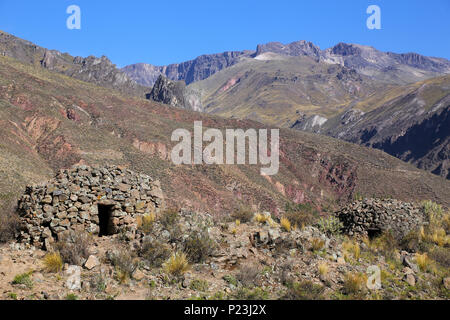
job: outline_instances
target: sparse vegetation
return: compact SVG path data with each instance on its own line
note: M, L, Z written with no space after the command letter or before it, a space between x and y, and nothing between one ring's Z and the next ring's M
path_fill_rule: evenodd
M16 213L16 206L11 204L9 205L4 205L2 214L0 214L0 243L4 243L13 239L14 239L16 233L20 232L21 224L18 216Z
M238 220L243 223L247 223L251 221L254 215L252 210L248 207L242 206L241 207L233 211L232 215L231 213L231 218L234 220Z
M172 254L170 258L163 264L163 267L166 273L173 276L178 277L182 275L188 270L189 270L189 263L186 254L182 252L177 252L173 254Z
M321 285L315 284L313 282L305 280L300 282L291 284L288 288L288 290L282 298L284 300L324 300L324 292L325 288Z
M261 224L264 224L270 221L271 217L271 216L266 214L260 213L256 213L254 217L255 221Z
M337 217L333 216L330 216L326 218L320 218L317 223L318 229L324 233L330 236L336 236L340 235L341 229L343 228L343 224L341 222Z
M142 231L143 233L148 234L152 232L156 218L156 214L152 212L152 213L147 214L142 216L137 217L137 222L138 230Z
M170 230L174 228L174 226L178 224L179 209L175 208L169 208L164 211L160 214L159 219L160 222L165 229Z
M234 276L230 275L225 275L224 277L223 275L223 280L232 285L236 287L238 286L238 282L236 278Z
M8 297L13 300L17 300L17 294L15 293L10 292L9 294L8 292Z
M134 254L129 251L125 250L120 250L112 255L110 258L112 264L115 268L117 280L121 283L126 283L130 279L132 275L138 267L138 261L134 255Z
M344 258L347 261L351 261L351 259L353 259L357 261L359 260L361 251L360 252L360 247L357 241L355 240L345 240L342 245Z
M44 268L47 272L54 273L60 272L62 270L63 266L63 261L59 252L51 252L46 255L43 260Z
M245 287L249 287L256 286L258 282L260 274L261 274L261 270L258 266L249 264L246 264L241 266L237 274L236 275L236 279Z
M77 295L72 293L68 294L67 294L65 298L67 300L77 300L79 299Z
M420 270L424 272L428 271L431 266L432 262L433 261L429 258L427 253L419 254L421 253L416 253L415 258L416 261L418 266L419 266Z
M162 241L154 239L148 238L143 241L140 251L140 256L144 258L150 266L155 267L161 267L164 262L170 257L172 249L170 245Z
M249 288L243 287L238 289L234 295L234 298L238 300L265 300L269 299L269 292L268 292L263 289L258 287L253 288Z
M184 243L184 251L188 258L191 263L197 263L204 262L214 250L216 246L214 242L210 237L207 231L208 230L204 230L200 233L196 232L191 233Z
M320 262L318 265L318 271L321 276L326 276L328 274L329 268L328 264L325 262Z
M323 249L325 245L325 240L320 238L315 237L311 239L311 249L314 253L315 252L319 251Z
M30 272L19 274L15 276L12 282L12 284L17 285L24 285L26 288L31 289L33 286L33 282L31 277L33 272L31 270Z
M280 221L280 226L281 224L282 229L288 232L292 231L291 230L291 225L290 221L286 217L282 217Z
M205 292L207 291L209 286L208 282L204 280L195 279L190 283L189 287L191 290Z
M356 296L364 291L366 287L367 277L365 274L359 273L347 273L344 278L343 290L345 294L350 295L354 295Z
M59 252L63 262L74 265L78 265L81 266L90 255L89 250L92 240L90 235L84 232L76 232L72 231L65 235L64 235L62 239L56 243L55 247Z
M301 228L313 224L316 219L318 215L318 211L310 204L291 204L286 204L284 217L288 219L294 228Z

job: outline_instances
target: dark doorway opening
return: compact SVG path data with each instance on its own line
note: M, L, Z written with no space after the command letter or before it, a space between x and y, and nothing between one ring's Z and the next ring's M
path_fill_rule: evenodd
M371 240L380 236L381 236L382 232L380 229L368 229L367 231L369 239L371 239Z
M99 204L98 206L99 222L99 237L111 235L115 232L113 232L112 215L114 206L110 205L103 205Z

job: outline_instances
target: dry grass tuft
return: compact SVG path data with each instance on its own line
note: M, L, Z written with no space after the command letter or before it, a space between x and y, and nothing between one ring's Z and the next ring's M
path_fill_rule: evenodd
M345 240L342 245L344 258L347 262L348 261L352 258L351 257L357 261L360 257L360 247L358 243L354 240Z
M318 265L318 271L321 276L326 276L328 274L329 268L328 264L325 262L320 262Z
M367 277L365 274L359 273L347 273L344 278L343 291L347 294L355 295L365 290L365 286L367 281Z
M53 253L49 253L43 258L44 269L48 272L52 273L56 273L61 271L63 267L63 261L61 256L59 252L51 252Z
M423 254L416 253L415 257L417 265L418 265L421 271L425 272L429 270L432 265L432 260L429 258L427 253L423 253Z
M291 225L290 221L286 217L282 217L280 221L281 228L288 232L290 232L292 228Z
M152 212L152 213L137 217L137 223L138 229L147 234L151 232L153 229L154 223L156 220L156 214Z
M171 275L174 276L178 277L182 275L187 271L189 270L189 265L187 257L185 253L181 252L175 252L163 265L163 267L166 273Z
M325 240L318 238L312 238L311 243L312 247L312 251L319 251L323 249L325 245Z
M271 219L270 215L263 214L259 213L256 213L254 217L255 221L261 224L263 224L270 221L268 220L272 220Z

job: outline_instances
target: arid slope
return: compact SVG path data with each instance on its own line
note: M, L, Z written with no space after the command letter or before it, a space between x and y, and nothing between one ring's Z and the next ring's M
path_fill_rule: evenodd
M418 169L377 150L373 150L323 136L286 129L281 131L280 146L281 150L279 174L271 177L260 176L258 166L175 166L169 159L170 149L175 144L170 141L172 131L178 128L192 129L194 120L202 120L204 127L223 128L259 128L264 126L260 123L228 119L174 108L137 98L121 95L115 91L84 82L38 67L21 63L9 57L0 57L0 165L0 189L3 203L23 192L25 185L45 180L51 176L51 171L78 163L97 164L113 163L126 166L133 170L146 173L160 180L169 203L203 209L213 212L227 212L239 204L248 204L275 212L283 208L286 202L312 202L319 207L332 205L351 198L355 193L378 196L390 196L404 200L432 199L449 207L450 182Z

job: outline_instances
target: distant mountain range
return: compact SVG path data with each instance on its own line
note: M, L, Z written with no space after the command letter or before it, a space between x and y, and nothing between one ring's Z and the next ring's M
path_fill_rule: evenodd
M29 42L0 31L0 55L11 57L19 61L104 87L117 90L123 94L143 97L179 108L216 114L224 117L254 120L268 125L318 133L379 149L450 180L449 110L450 106L450 61L442 58L428 57L414 53L399 54L379 51L372 47L353 44L340 43L330 49L322 50L311 42L299 41L288 44L276 42L258 45L255 51L235 51L201 56L191 61L159 67L148 64L134 64L119 70L107 57L74 57L69 54L43 48Z
M312 42L298 41L286 45L276 42L258 45L256 51L251 50L226 52L217 54L202 55L193 60L165 66L154 66L150 64L140 63L127 66L120 69L138 83L145 86L152 86L160 74L171 80L183 80L188 84L205 79L219 71L240 62L244 57L251 58L259 57L264 60L264 53L274 53L285 56L307 56L318 62L323 62L331 64L338 64L355 70L359 73L387 83L403 84L415 82L436 76L443 73L450 73L450 61L440 58L427 57L416 53L399 54L379 51L372 47L354 44L340 43L330 49L322 50Z
M139 83L145 77L149 86L153 78L169 77L165 82L185 80L190 86L173 94L179 97L173 101L195 101L195 107L188 103L177 105L169 102L170 105L235 118L246 118L273 125L324 134L383 150L399 158L444 177L450 178L449 117L450 77L445 75L450 74L450 61L440 58L428 57L413 53L400 54L379 51L372 47L341 43L324 51L311 42L299 41L285 45L277 42L258 45L256 51L245 51L202 56L186 63L164 67L155 67L148 65L131 65L122 70ZM159 86L153 91L162 91L165 97L171 96L169 86ZM155 101L163 101L154 97Z

